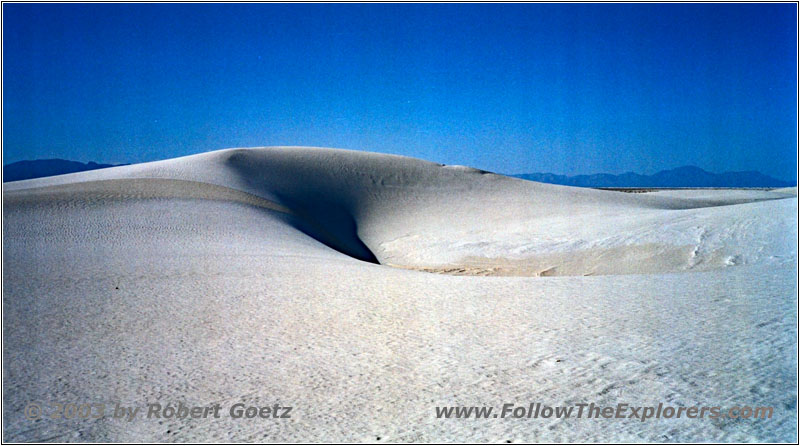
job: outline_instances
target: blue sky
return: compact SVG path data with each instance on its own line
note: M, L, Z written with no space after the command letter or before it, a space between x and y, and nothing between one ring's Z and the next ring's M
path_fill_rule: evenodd
M712 171L755 170L783 179L796 179L796 59L796 4L616 4L406 5L146 4L3 4L3 162L54 157L97 162L144 162L229 147L272 145L313 145L402 154L449 164L463 164L503 173L543 171L564 174L634 171L644 173L693 164Z

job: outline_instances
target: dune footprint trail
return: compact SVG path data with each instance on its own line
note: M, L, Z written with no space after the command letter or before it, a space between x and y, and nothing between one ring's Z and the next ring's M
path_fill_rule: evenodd
M400 156L318 148L279 147L224 150L168 160L3 184L4 441L375 441L645 441L786 441L796 436L796 319L797 199L794 191L671 191L631 194L534 183L459 166L448 166ZM713 423L684 420L598 424L584 420L514 423L441 421L433 416L434 405L501 405L532 401L648 404L658 400L683 405L761 404L777 407L772 422ZM122 403L142 407L149 403L293 405L297 416L287 423L238 422L230 419L125 422L111 418L29 422L23 410L30 401Z

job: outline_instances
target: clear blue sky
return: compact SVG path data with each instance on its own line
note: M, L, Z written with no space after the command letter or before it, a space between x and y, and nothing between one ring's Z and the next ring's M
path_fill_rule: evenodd
M675 4L341 5L151 5L3 4L3 162L54 157L97 162L144 162L228 147L271 145L314 145L402 154L450 164L463 164L504 173L544 171L562 174L635 171L645 173L691 164L713 171L756 170L783 179L796 179L796 8L795 4L727 5Z

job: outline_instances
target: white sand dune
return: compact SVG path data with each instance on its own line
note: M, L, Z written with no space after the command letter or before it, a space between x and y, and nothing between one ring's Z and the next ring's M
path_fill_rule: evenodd
M796 434L797 191L673 191L633 194L539 184L457 166L447 166L399 156L330 149L280 147L225 150L176 159L4 184L3 199L4 441L76 441L283 441L584 441L794 441ZM526 404L535 401L557 406L574 403L775 406L772 420L436 420L434 406ZM29 401L118 403L143 406L148 402L283 404L296 407L292 420L114 420L27 420L22 411Z

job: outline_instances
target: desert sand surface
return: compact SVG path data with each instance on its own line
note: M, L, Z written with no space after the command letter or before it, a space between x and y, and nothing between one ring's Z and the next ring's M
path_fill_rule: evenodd
M467 442L649 441L794 442L797 437L797 191L677 190L636 194L540 184L460 166L448 166L395 155L301 147L224 150L168 160L3 184L3 441L204 441ZM580 403L727 407L741 405L775 407L772 419L624 419L436 419L435 406L496 406L534 402L555 406ZM183 419L122 421L109 416L96 419L28 420L23 411L29 402L96 403L145 407L149 403L286 405L294 407L290 420Z

